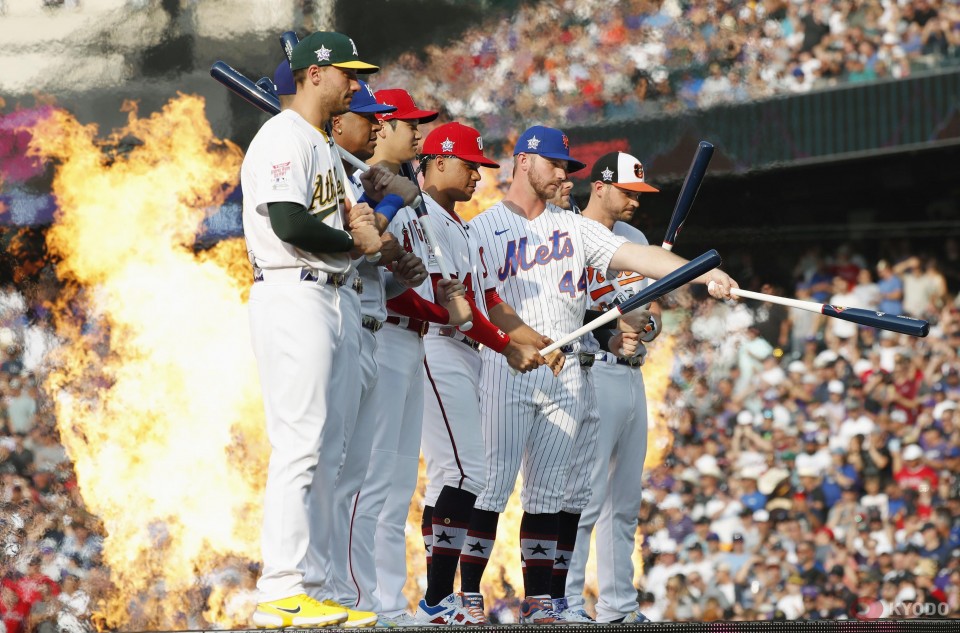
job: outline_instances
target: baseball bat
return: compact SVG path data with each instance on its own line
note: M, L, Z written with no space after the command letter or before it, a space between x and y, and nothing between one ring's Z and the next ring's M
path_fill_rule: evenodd
M299 43L299 39L294 31L287 31L280 35L279 40L289 63L292 59L293 48Z
M929 332L929 322L913 318L908 316L894 315L866 309L842 307L802 300L792 299L761 293L733 288L730 295L773 303L821 314L861 325L892 331L917 337L926 337Z
M633 310L641 307L690 282L707 272L719 266L722 261L716 250L710 250L673 271L622 303L613 307L605 313L540 351L541 355L545 356L576 340L585 334L606 324Z
M279 99L224 62L218 61L212 65L210 72L211 76L235 94L266 113L276 116L280 111Z
M276 87L271 78L266 76L262 77L255 82L255 85L265 92L274 96L276 96Z
M689 214L701 185L714 150L714 146L709 142L701 141L698 146L681 188L680 192L667 228L662 247L669 251L672 247L683 224Z

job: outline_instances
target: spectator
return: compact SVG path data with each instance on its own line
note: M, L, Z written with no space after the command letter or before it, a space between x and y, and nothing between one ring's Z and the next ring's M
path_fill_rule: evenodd
M37 405L35 398L23 385L19 378L15 378L10 381L10 392L6 404L10 430L14 434L24 435L31 431L36 421Z
M881 260L876 267L879 278L877 284L880 295L879 311L886 313L897 315L904 314L904 306L902 302L904 296L903 283L890 266L887 261Z

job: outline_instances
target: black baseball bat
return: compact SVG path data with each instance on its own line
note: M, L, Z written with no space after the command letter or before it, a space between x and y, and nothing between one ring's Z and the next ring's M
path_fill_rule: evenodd
M716 250L710 250L651 284L637 294L599 316L575 331L565 336L541 351L541 355L546 355L572 342L587 333L610 322L631 311L639 308L692 281L707 272L719 266L722 262L721 257Z
M667 228L662 247L667 250L672 250L672 247L683 224L690 212L713 154L714 147L710 142L700 141L684 181Z
M824 315L862 325L892 331L917 337L926 337L929 332L929 322L907 316L894 315L867 309L836 306L809 301L788 298L734 288L730 291L732 295L778 304Z
M276 116L280 111L280 103L277 97L262 88L238 71L222 61L216 61L211 68L210 73L213 78L225 86L232 92L266 113Z

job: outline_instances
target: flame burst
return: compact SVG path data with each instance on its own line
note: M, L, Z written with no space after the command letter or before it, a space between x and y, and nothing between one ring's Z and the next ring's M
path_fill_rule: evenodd
M100 143L95 126L82 126L66 111L56 110L33 130L30 152L57 165L54 188L60 211L46 239L60 279L68 288L54 314L61 341L44 386L55 406L61 438L74 464L85 505L101 519L106 535L103 554L114 590L100 606L108 628L167 628L198 624L198 576L212 572L231 554L257 561L262 488L267 453L258 385L250 345L244 296L249 284L226 259L246 261L241 239L199 256L191 250L208 206L220 204L236 183L243 154L237 146L214 138L200 97L180 95L149 118L138 118L135 105L127 104L128 125ZM103 150L132 135L143 143L109 160Z

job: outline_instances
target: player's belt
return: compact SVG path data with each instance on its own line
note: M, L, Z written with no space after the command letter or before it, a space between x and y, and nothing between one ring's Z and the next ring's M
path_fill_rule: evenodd
M381 329L383 325L383 322L371 316L363 315L362 318L362 326L365 328L370 330L375 333Z
M594 354L582 352L577 354L578 359L581 367L590 367L595 363L595 358Z
M388 316L385 322L417 333L422 338L428 331L430 323L419 319L404 317Z
M362 279L357 275L351 275L340 273L327 273L306 267L296 268L262 269L254 267L254 282L268 281L275 282L284 282L288 283L298 281L312 283L322 283L339 288L349 283L357 294L362 294L363 288Z
M624 359L619 357L614 354L605 352L597 352L595 360L609 364L623 365L636 368L642 366L644 362L644 357L640 356Z
M440 326L436 331L436 335L452 338L466 345L477 352L481 345L481 344L467 337L454 326Z

